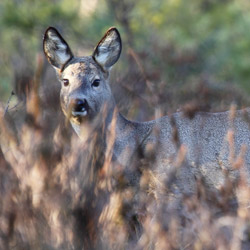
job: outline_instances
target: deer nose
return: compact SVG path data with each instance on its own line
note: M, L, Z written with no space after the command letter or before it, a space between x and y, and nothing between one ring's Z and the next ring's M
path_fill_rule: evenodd
M72 111L76 112L80 112L87 111L88 109L88 104L86 100L86 99L75 99L71 101L71 103Z

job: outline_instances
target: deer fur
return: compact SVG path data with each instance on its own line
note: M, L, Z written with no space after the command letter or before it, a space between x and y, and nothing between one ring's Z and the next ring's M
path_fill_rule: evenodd
M67 43L55 28L49 27L46 31L44 37L44 52L51 65L55 68L58 78L61 83L61 92L60 97L62 109L78 136L84 140L86 132L86 127L90 127L95 122L97 117L103 117L97 121L104 123L105 139L109 141L111 134L114 138L112 160L129 169L133 157L139 153L146 159L153 153L155 161L154 167L156 172L163 178L167 178L174 171L177 178L177 189L186 192L193 192L195 188L194 182L197 177L202 177L209 186L218 188L223 184L225 173L229 174L235 181L240 174L249 184L250 176L250 129L248 119L250 113L249 109L216 113L197 112L192 119L185 116L183 112L174 113L171 117L166 116L159 119L147 122L136 122L127 120L118 111L109 84L109 74L112 67L120 57L122 45L120 35L116 28L110 28L95 48L93 54L89 56L75 57Z

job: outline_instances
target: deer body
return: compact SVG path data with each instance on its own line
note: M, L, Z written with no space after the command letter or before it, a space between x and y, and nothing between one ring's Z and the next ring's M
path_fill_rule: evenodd
M230 112L214 113L197 113L193 119L186 118L183 113L177 113L172 116L175 121L175 126L172 125L170 118L166 117L161 118L156 124L158 128L159 133L158 137L160 146L157 156L157 164L160 174L166 172L166 166L172 164L171 159L176 162L176 156L182 144L185 148L185 163L181 171L180 177L181 181L191 188L190 185L194 177L202 176L211 187L219 187L223 184L224 176L223 169L229 171L230 175L235 178L239 174L236 169L241 157L246 161L241 166L244 172L245 177L250 181L250 153L249 149L250 142L249 125L244 119L244 111L237 111L236 117L232 120L230 118ZM174 142L173 137L173 130L176 128L179 139L179 145ZM148 140L156 141L154 134ZM249 110L247 114L249 115Z
M93 124L101 117L98 121L103 123L106 141L113 139L113 160L125 167L129 167L134 156L139 152L146 158L153 149L155 156L155 168L159 175L165 176L174 169L178 172L179 182L184 190L188 192L194 190L192 183L196 175L202 175L210 186L218 187L223 181L223 168L227 169L233 176L237 176L240 172L235 170L235 164L239 155L245 160L242 164L246 179L250 180L250 126L244 117L250 114L250 110L236 111L235 117L230 118L230 112L216 113L196 113L193 119L186 118L182 112L174 114L170 117L163 117L159 119L147 122L133 122L126 119L118 112L109 85L108 79L109 71L119 58L121 51L121 41L119 33L115 28L110 28L95 49L92 56L82 57L74 57L68 45L55 28L48 28L44 37L44 51L49 61L55 69L62 85L61 90L61 104L63 112L68 118L79 137L84 138L84 128ZM183 161L179 165L177 155L183 154ZM178 135L175 139L174 134Z

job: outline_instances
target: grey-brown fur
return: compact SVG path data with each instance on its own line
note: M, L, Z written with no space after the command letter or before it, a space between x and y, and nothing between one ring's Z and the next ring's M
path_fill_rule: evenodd
M196 113L193 119L189 119L182 112L174 114L170 117L163 117L157 120L139 123L126 120L117 110L109 85L108 78L109 71L113 65L119 58L121 51L121 41L119 33L115 28L111 28L98 44L92 56L78 58L74 57L68 45L54 28L50 28L45 32L44 45L44 51L50 62L54 67L62 84L61 95L61 103L63 111L70 121L77 134L83 139L87 136L85 128L95 122L97 117L104 117L100 120L105 124L105 137L107 141L114 135L113 160L129 169L133 157L139 153L144 158L148 160L152 154L156 164L154 171L163 179L168 179L168 175L175 171L177 177L176 194L180 191L193 192L195 188L195 179L203 177L208 185L215 188L219 188L223 181L226 173L235 178L241 173L250 182L250 137L249 124L246 119L250 114L249 109L234 112L212 113ZM183 160L179 163L177 155L182 155ZM115 119L115 130L112 126L112 119ZM74 100L82 100L79 105ZM64 86L65 78L69 84Z

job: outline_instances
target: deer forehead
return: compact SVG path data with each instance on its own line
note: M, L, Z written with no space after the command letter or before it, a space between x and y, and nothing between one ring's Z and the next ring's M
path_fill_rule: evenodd
M82 78L86 78L90 81L92 81L99 76L101 72L97 65L95 63L85 59L85 60L74 61L67 66L62 73L62 78L74 79L78 79L81 80Z

